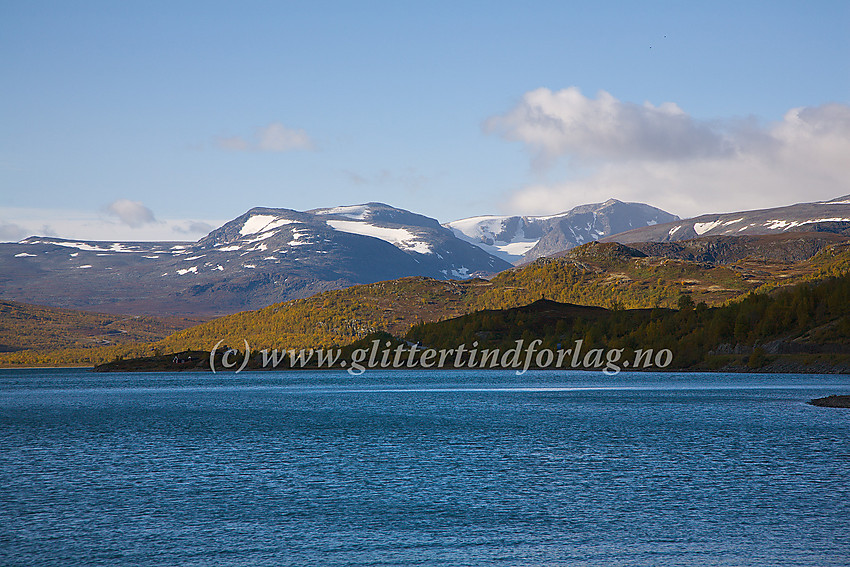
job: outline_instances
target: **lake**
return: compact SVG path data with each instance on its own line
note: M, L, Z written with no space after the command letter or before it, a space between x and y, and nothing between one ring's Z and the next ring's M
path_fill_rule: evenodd
M509 371L369 371L356 378L344 372L293 372L96 374L81 370L0 370L0 565L18 565L345 566L607 565L848 565L850 554L850 410L810 407L804 401L834 393L850 393L850 376L657 373L593 373L538 371L519 376Z

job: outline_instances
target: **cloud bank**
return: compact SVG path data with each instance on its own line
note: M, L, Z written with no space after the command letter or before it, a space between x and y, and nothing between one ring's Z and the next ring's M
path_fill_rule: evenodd
M278 153L301 150L311 151L316 149L315 143L303 129L291 129L278 122L273 122L267 126L257 129L252 139L246 139L240 136L218 138L215 143L219 148L229 151L273 152Z
M120 222L132 228L138 228L148 224L157 222L153 212L141 202L124 199L119 199L107 205L106 210L109 214L118 218Z
M796 202L824 200L850 193L850 106L837 103L790 109L780 122L761 126L753 120L700 121L688 115L678 105L668 102L658 106L622 102L602 90L595 99L586 98L575 86L556 92L543 88L526 93L513 109L485 121L485 131L522 144L529 150L534 167L548 167L562 161L584 174L558 182L526 186L511 195L505 207L511 211L527 214L550 214L579 204L615 198L652 204L683 216L790 204Z

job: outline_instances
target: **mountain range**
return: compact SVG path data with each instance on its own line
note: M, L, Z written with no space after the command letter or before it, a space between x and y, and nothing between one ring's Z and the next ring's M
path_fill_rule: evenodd
M651 226L679 220L676 216L654 207L640 203L625 203L612 198L603 203L582 205L560 214L549 216L481 216L458 220L446 224L458 238L465 240L504 260L518 265L612 235L641 227Z
M160 242L91 242L32 236L17 243L0 244L0 298L59 307L121 313L218 315L312 295L318 292L413 275L442 279L460 279L496 273L511 265L454 235L436 220L379 203L302 211L274 208L253 208L194 243Z
M0 299L41 305L113 313L215 316L310 296L323 291L412 276L446 280L486 277L541 257L563 255L579 244L613 240L629 244L642 255L716 264L735 262L757 252L778 261L800 261L850 233L850 196L829 201L747 212L707 215L685 221L649 205L613 200L579 207L550 217L475 217L442 225L435 219L379 203L299 211L260 207L251 209L196 242L96 242L37 237L0 245ZM788 235L782 242L752 238L757 235ZM822 233L820 238L793 239L801 231Z
M644 226L601 238L601 240L628 244L640 242L674 242L709 236L739 236L780 234L790 232L826 232L850 235L850 194L827 201L795 204L783 207L718 214L708 214L684 220L678 220L650 226Z

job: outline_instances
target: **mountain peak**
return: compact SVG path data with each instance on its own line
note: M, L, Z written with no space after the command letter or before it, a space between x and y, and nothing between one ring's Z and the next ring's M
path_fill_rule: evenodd
M604 202L576 206L568 211L556 215L535 217L531 216L498 216L476 217L451 222L446 225L460 238L479 246L486 251L516 264L526 263L539 257L559 253L600 238L635 228L677 220L676 216L649 205L638 203L627 203L611 198Z
M463 279L492 274L510 268L510 264L457 237L431 218L381 203L369 203L301 212L283 208L254 207L193 243L94 243L32 237L20 243L0 245L0 264L8 267L9 281L29 281L33 285L8 287L0 281L0 291L13 299L76 308L93 308L87 301L96 301L98 309L144 313L161 311L220 314L308 296L320 291L409 276L422 276L442 280Z

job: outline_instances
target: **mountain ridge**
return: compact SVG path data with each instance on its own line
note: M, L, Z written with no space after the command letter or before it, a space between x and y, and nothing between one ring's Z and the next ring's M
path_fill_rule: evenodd
M449 222L444 225L454 231L455 235L476 245L489 252L517 265L527 263L537 258L561 252L589 242L639 226L658 224L680 218L648 204L621 201L612 198L604 202L580 205L559 214L543 216L480 216Z
M408 276L424 276L440 279L464 279L499 272L511 265L456 237L435 219L379 203L366 204L308 211L263 207L254 207L195 242L172 243L143 242L131 243L87 241L39 237L30 237L19 242L0 244L0 260L6 268L0 274L0 297L10 300L68 308L141 314L165 312L200 315L215 315L255 308L332 289Z
M779 234L789 232L830 232L838 234L850 234L850 194L827 201L800 203L786 206L735 212L706 214L691 218L626 231L599 239L608 242L614 241L624 244L640 242L673 242L707 236L737 236Z

